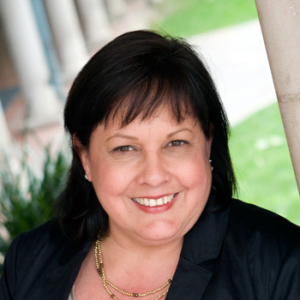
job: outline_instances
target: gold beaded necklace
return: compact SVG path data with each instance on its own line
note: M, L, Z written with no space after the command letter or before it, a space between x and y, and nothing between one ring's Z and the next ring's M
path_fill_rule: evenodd
M108 280L106 279L104 269L103 261L102 257L101 246L99 237L98 237L95 243L95 262L98 274L99 274L102 279L103 285L105 289L112 299L113 298L114 300L118 300L108 287L108 285L117 291L125 295L133 297L144 297L162 290L172 282L172 278L168 279L168 280L165 284L158 288L152 291L140 294L138 293L129 293L122 290L117 287L112 283ZM156 298L153 300L158 300L164 296L168 293L169 289L167 289L160 295ZM99 261L98 259L99 256Z

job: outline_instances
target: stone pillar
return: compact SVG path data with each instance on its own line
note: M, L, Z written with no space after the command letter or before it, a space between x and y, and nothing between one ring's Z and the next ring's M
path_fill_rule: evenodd
M280 0L256 0L256 4L267 52L272 74L280 110L295 173L299 191L300 193L300 157L299 153L300 145L300 58L299 52L300 46L300 2L297 0L284 1Z
M105 7L103 0L77 0L77 4L79 9L79 13L81 17L83 28L87 43L89 48L94 49L92 48L98 47L102 44L108 41L112 36L112 31L110 26L106 8Z
M11 55L16 71L21 89L27 102L28 127L35 127L58 121L61 114L61 104L54 90L49 84L50 75L39 34L36 25L30 1L18 0L0 0L0 11L4 29Z
M0 162L2 161L4 157L8 155L12 143L11 138L6 122L6 120L2 106L1 101L0 102Z
M76 10L75 3L71 0L45 0L45 4L56 44L58 54L66 81L71 82L83 66L87 61L89 57L84 39Z
M53 39L45 8L44 1L38 0L31 0L33 10L43 46L44 51L47 61L49 69L51 75L50 82L54 87L59 98L63 101L65 101L66 95L65 95L63 78L55 47L54 46Z

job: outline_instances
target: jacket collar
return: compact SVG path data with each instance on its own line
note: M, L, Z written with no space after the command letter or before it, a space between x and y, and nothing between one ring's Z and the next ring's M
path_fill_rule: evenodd
M86 240L86 241L74 243L68 243L64 248L59 258L59 263L63 265L66 264L72 260L80 253L82 253L82 255L86 256L92 244L90 240Z
M44 294L43 296L45 300L59 299L63 299L67 300L70 292L77 276L80 268L83 261L87 255L92 243L89 239L85 241L76 243L71 243L66 241L61 245L64 245L60 255L58 257L56 266L47 274L45 284Z
M186 234L178 265L166 299L179 300L183 299L188 300L196 300L201 299L213 274L213 268L209 267L211 265L204 262L212 261L219 256L226 232L230 209L225 209L227 210L209 214L203 214L191 230Z

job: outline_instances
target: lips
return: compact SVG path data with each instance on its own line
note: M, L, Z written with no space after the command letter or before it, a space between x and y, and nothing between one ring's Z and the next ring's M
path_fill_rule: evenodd
M133 201L143 206L152 207L157 207L162 206L171 202L172 200L176 195L177 194L171 194L157 199L147 198L132 198Z

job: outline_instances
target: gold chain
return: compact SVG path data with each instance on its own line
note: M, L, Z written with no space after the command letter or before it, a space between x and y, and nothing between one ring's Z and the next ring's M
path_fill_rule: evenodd
M108 285L119 292L125 295L133 297L144 297L148 295L153 294L157 292L162 290L172 282L172 278L168 279L168 281L162 286L152 291L141 294L137 293L129 293L122 290L117 287L112 283L106 279L104 269L103 261L102 257L101 246L99 236L95 243L95 262L98 274L99 274L102 279L103 285L105 289L112 299L113 298L114 300L118 300L115 295L111 292L107 285ZM168 293L169 289L165 291L160 295L156 298L153 300L158 300L164 296ZM99 256L99 260L98 262L98 258Z

